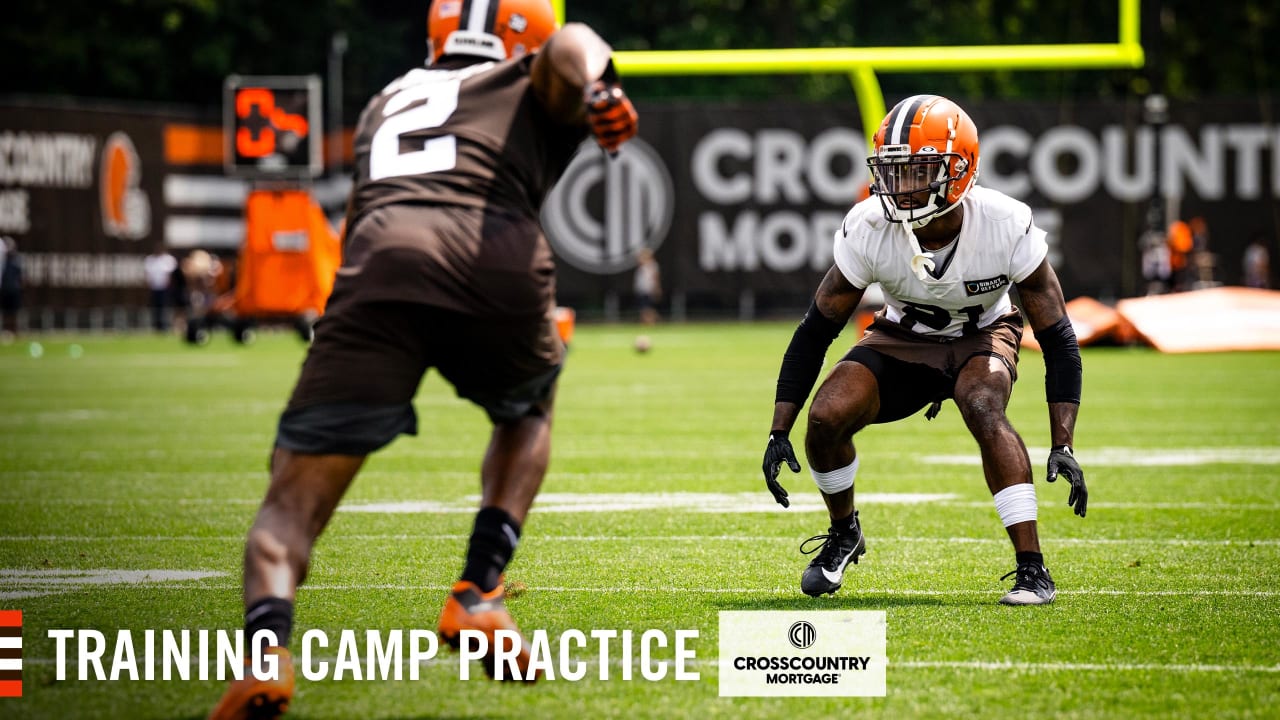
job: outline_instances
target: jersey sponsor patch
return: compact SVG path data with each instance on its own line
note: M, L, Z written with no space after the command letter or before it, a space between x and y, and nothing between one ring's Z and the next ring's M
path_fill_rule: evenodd
M977 280L965 280L964 284L966 295L971 296L979 295L991 292L1003 287L1009 283L1008 275L1002 274L992 278Z

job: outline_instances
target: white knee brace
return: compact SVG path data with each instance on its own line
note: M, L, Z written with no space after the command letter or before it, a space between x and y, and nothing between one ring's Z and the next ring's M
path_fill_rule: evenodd
M814 481L822 492L829 495L838 493L852 488L859 463L859 459L856 457L850 465L827 472L819 472L810 468Z
M1038 510L1034 485L1030 483L1021 483L1003 489L996 493L993 498L997 512L1005 528L1018 523L1037 520Z

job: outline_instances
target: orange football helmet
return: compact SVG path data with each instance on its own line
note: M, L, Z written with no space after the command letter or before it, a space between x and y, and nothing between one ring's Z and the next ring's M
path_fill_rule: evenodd
M880 198L887 220L918 228L955 208L974 185L979 168L979 141L976 127L965 111L952 101L937 95L916 95L898 103L886 116L874 138L874 153L867 161L872 176L871 193Z
M536 52L557 28L554 11L548 0L433 0L429 11L428 24L429 63L436 63L443 55L462 55L482 57L499 61Z

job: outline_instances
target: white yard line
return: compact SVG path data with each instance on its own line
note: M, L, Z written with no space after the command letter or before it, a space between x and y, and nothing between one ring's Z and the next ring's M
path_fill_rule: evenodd
M613 498L608 494L595 495L598 501L576 500L545 505L536 503L532 512L562 513L573 512L607 513L663 510L668 511L722 513L800 513L824 510L819 499L792 499L791 509L785 509L758 493L726 494L710 494L687 493L702 496L696 501L690 499L662 504L658 500ZM117 498L59 498L23 496L0 497L0 505L35 506L61 505L118 506L150 505L185 506L259 506L262 498L173 498L151 497ZM478 507L471 496L457 500L437 501L400 500L361 500L339 506L339 511L375 514L451 514L474 513ZM1194 510L1211 512L1280 511L1280 503L1250 502L1118 502L1094 501L1089 503L1090 510ZM934 507L993 508L991 500L962 500L956 494L864 493L858 495L859 504L924 504ZM1065 504L1066 490L1061 490L1061 499L1051 495L1057 488L1041 485L1038 491L1040 508Z
M92 587L115 586L144 587L206 587L182 585L193 581L224 577L225 573L213 571L89 569L12 569L0 568L0 585L6 589L0 590L0 600L22 599L80 590Z
M190 580L209 579L226 574L203 571L174 572L171 579L156 575L158 571L90 571L80 576L21 576L16 574L25 571L3 570L0 574L0 582L10 588L0 592L0 600L21 599L95 588L186 590L236 592L242 589L239 584L190 584ZM749 587L609 586L605 587L534 585L525 592L608 595L631 594L715 594L799 596L794 586ZM1137 590L1110 588L1059 589L1058 594L1066 596L1185 597L1217 597L1268 598L1280 597L1280 591L1239 589ZM381 591L412 592L446 592L452 588L449 584L345 583L307 583L300 588L300 592L358 592ZM859 588L852 593L859 597L886 595L912 597L978 597L999 595L999 587L987 589Z
M1133 663L1031 663L1004 661L894 661L890 659L889 669L967 669L988 671L1053 672L1105 672L1214 673L1280 673L1280 666L1183 664Z
M1194 510L1227 512L1240 511L1280 511L1280 503L1171 502L1091 502L1088 503L1088 510L1109 509L1142 510ZM1068 490L1061 490L1061 499L1048 496L1055 490L1045 491L1043 484L1038 491L1038 503L1039 507L1061 504L1065 506ZM991 500L981 501L960 501L939 504L955 507L968 507L987 508L993 506Z
M621 534L617 535L530 535L525 542L705 542L791 542L800 539L800 535L657 535L637 536ZM1105 538L1049 538L1045 544L1077 546L1103 545L1108 546L1151 545L1179 547L1267 547L1280 546L1280 538L1255 539ZM206 536L187 535L0 535L0 543L55 542L83 543L108 542L244 542L244 534ZM453 533L427 534L351 534L332 532L325 536L326 541L385 541L389 542L420 541L453 541L469 539L469 534ZM891 537L869 536L879 543L948 544L956 543L1006 546L1009 540L1003 538L937 537Z
M572 594L623 594L627 593L658 594L736 594L751 595L768 594L801 597L797 587L724 587L622 586L601 587L549 586L535 585L524 591ZM1057 595L1106 596L1123 596L1248 597L1263 598L1280 597L1280 591L1254 590L1191 590L1059 589ZM298 591L352 592L374 590L418 592L446 592L453 586L446 584L353 584L309 583L302 586ZM996 596L1005 590L994 587L989 589L946 590L920 589L859 588L850 592L857 597L880 595L939 597L954 596ZM222 590L240 590L238 585L206 585L202 586L180 586L186 589Z
M613 493L540 493L531 511L538 513L597 513L665 510L677 510L694 513L772 513L783 509L763 493L635 492ZM479 500L478 496L468 496L459 501L400 501L377 503L352 503L340 506L339 512L392 514L409 513L474 513ZM959 496L948 493L862 493L858 501L865 504L926 504L954 500ZM825 508L818 497L793 500L793 511L810 511Z
M1148 467L1189 466L1215 464L1241 464L1280 465L1280 447L1264 446L1260 447L1146 448L1118 447L1080 448L1076 455L1083 467ZM919 456L919 461L926 464L978 466L982 463L978 452L961 454L936 454ZM1028 448L1031 457L1047 457L1050 448Z

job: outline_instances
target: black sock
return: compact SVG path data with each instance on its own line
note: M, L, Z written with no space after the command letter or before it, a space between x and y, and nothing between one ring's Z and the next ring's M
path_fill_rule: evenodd
M498 586L502 574L513 555L521 530L520 524L506 512L496 507L485 507L477 513L461 579L474 583L484 592L489 592Z
M853 532L857 516L857 511L855 510L844 518L832 521L832 527L835 532L842 534L848 534Z
M267 597L259 601L245 611L245 630L246 642L251 642L255 633L261 630L269 630L274 632L279 646L285 647L289 645L293 619L293 602L281 598Z
M1016 561L1018 565L1027 564L1035 564L1040 566L1044 566L1043 556L1041 552L1024 551L1016 552Z

